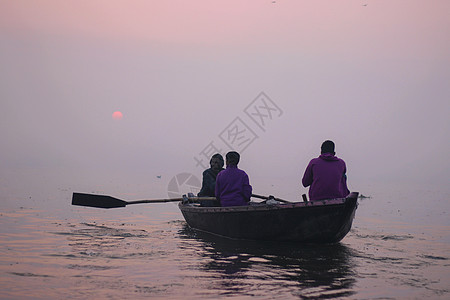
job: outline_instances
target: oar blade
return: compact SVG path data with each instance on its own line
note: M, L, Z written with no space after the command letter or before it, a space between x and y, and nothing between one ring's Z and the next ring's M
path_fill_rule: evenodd
M112 208L125 207L127 204L127 202L119 199L108 196L102 195L97 195L81 193L73 193L72 201L72 205L85 206L89 207L104 208Z

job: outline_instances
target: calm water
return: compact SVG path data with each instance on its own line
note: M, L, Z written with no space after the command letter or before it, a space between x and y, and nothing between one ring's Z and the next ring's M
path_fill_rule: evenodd
M50 194L47 189L34 193L35 187L9 189L3 184L0 220L0 299L129 299L150 298L193 299L237 298L242 299L325 299L338 298L361 299L450 299L450 224L448 216L448 193L427 191L393 192L373 192L371 199L360 200L352 231L337 245L320 246L279 243L233 241L195 232L187 226L175 204L134 205L124 208L108 210L71 206L70 201L73 190L69 187L58 187ZM83 191L105 193L101 191Z

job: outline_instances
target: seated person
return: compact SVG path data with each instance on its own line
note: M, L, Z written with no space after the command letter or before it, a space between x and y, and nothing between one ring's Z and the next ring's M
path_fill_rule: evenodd
M346 178L346 165L343 160L335 156L335 145L332 141L328 140L321 145L321 155L317 158L312 159L309 163L305 171L302 181L303 186L306 187L310 186L309 191L309 197L311 201L346 197L350 193L347 187Z
M210 162L210 168L204 171L203 173L202 186L200 191L197 196L200 197L215 197L215 192L216 178L219 172L223 170L224 160L221 154L217 153L212 156Z
M239 206L248 205L252 192L252 188L250 184L248 175L237 167L240 159L240 155L234 151L226 153L226 169L218 174L216 179L215 196L220 202L221 206Z

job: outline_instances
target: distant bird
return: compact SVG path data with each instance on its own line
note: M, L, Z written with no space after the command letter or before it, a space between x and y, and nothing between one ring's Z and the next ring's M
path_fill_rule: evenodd
M367 6L369 4L364 4L361 6Z
M159 179L163 176L160 175L155 176Z

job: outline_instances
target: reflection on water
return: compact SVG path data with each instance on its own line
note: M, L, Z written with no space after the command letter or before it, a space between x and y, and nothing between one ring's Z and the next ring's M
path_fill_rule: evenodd
M354 259L358 262L357 283L358 294L368 298L373 298L379 293L389 294L393 298L417 298L448 299L449 285L450 258L448 254L450 250L449 244L440 242L440 236L448 235L448 226L421 227L422 234L413 233L418 229L413 226L409 226L409 234L402 234L403 225L383 223L384 228L390 227L388 232L376 228L377 224L372 224L373 228L355 228L347 240L355 251ZM384 290L378 291L372 287L382 286ZM398 232L399 234L390 233L391 231ZM372 289L366 289L369 285Z
M145 206L113 210L101 210L77 207L63 210L25 207L0 211L0 299L7 299L189 299L235 297L241 299L310 299L339 298L362 299L396 299L413 298L448 299L449 291L450 266L449 225L426 225L379 219L369 216L363 219L357 216L352 230L339 244L318 246L289 243L261 242L231 240L191 230L173 205Z
M218 290L221 294L234 295L262 296L268 293L284 294L307 298L322 297L320 298L349 296L355 293L351 290L355 282L354 262L352 258L354 254L351 249L339 243L332 245L305 245L290 243L232 240L192 230L185 224L180 232L181 243L180 247L194 251L203 258L193 265L207 274L202 279L210 290Z

